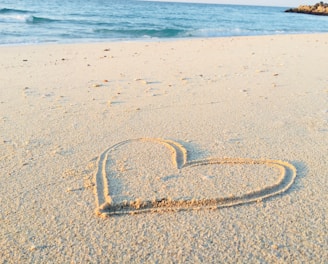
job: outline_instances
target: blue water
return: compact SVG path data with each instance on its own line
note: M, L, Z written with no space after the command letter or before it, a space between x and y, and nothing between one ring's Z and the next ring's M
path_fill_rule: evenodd
M189 38L233 36L306 33L328 32L328 17L315 16L289 13L284 13L285 7L269 7L201 4L150 2L134 0L72 0L68 1L58 0L0 0L0 45L47 43L61 43L151 39Z

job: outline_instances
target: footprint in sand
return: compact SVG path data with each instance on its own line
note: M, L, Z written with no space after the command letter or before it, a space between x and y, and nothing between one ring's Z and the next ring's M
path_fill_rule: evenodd
M187 151L183 145L172 140L145 138L139 138L121 142L105 150L98 159L98 169L96 173L96 213L103 217L112 215L129 214L143 212L176 211L206 208L214 209L233 206L255 202L283 193L290 188L296 178L296 168L290 163L277 160L237 158L211 158L199 160L189 160Z

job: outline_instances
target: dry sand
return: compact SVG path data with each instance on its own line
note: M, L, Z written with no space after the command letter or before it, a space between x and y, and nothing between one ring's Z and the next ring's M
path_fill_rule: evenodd
M328 221L327 217L328 181L328 52L328 34L321 34L184 40L163 42L145 42L0 47L0 263L276 263L328 263Z

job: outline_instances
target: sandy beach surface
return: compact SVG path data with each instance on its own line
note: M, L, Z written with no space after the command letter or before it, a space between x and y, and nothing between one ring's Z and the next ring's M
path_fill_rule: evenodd
M250 37L236 37L155 42L129 42L1 47L0 52L0 263L318 263L328 263L328 220L327 216L328 184L328 35L324 34Z

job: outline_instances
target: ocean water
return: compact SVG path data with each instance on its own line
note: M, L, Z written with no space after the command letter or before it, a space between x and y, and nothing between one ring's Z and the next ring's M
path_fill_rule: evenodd
M328 32L328 17L305 15L299 14L283 13L289 7L271 7L201 4L156 2L133 0L72 0L68 1L58 0L0 0L0 45L15 45L41 43L59 43L88 42L155 39L214 37L256 35L289 34Z

